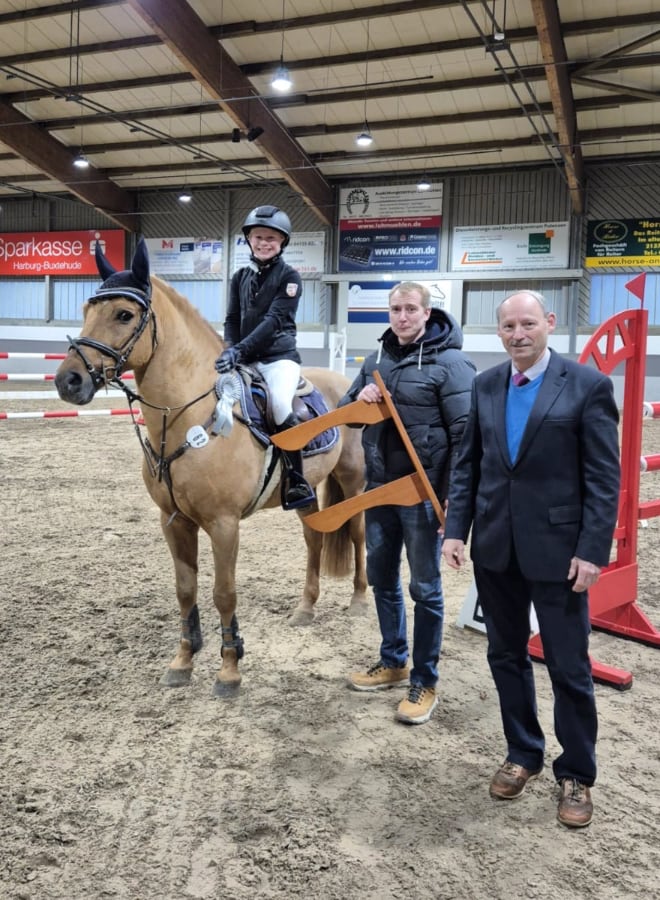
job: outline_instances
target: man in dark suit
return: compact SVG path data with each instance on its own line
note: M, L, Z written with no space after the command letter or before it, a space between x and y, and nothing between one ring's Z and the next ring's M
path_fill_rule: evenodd
M554 727L562 751L552 766L560 790L558 820L569 828L589 825L593 810L590 791L596 776L597 717L588 647L590 627L587 592L609 561L618 507L620 475L618 441L618 414L610 379L590 367L566 360L546 346L556 323L541 294L523 290L505 299L497 309L498 334L511 360L479 374L473 384L471 408L450 487L442 556L450 567L458 569L465 561L465 543L472 528L470 547L476 585L488 635L488 660L498 693L508 756L490 781L490 795L499 800L520 798L528 781L542 773L545 738L538 719L532 665L528 652L530 603L534 605L554 697Z

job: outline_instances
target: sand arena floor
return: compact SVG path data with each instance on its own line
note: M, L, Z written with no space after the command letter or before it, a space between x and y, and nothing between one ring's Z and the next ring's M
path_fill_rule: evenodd
M241 693L232 701L213 699L212 687L219 660L218 620L212 605L209 541L202 539L200 609L206 641L191 687L173 691L157 683L175 650L179 630L170 557L140 475L141 452L128 419L108 418L0 422L3 551L0 566L4 676L0 738L2 896L12 900L182 900L186 898L369 900L504 900L517 896L539 900L644 900L657 895L660 852L659 650L596 632L591 645L596 659L633 671L635 684L628 693L598 685L600 736L595 823L579 833L567 831L555 822L556 799L549 763L558 748L553 734L550 685L543 665L535 666L541 716L548 737L547 770L518 803L502 804L488 799L488 779L503 757L498 704L486 665L484 636L455 626L472 574L445 572L446 620L438 711L428 725L412 728L394 722L397 691L364 696L346 689L346 674L377 657L378 629L374 612L357 621L346 614L351 582L325 580L314 624L294 629L287 620L300 594L302 537L295 518L281 511L264 512L244 522L238 571L240 624L246 647ZM640 529L640 606L660 628L660 518ZM645 453L660 452L660 423L644 424ZM660 496L660 475L643 477L647 497ZM19 406L45 407L37 400Z

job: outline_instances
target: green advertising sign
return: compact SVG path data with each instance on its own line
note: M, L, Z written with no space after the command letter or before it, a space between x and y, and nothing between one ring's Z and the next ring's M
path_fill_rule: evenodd
M585 260L585 267L648 266L660 266L660 219L612 219L610 220L592 220L588 222L587 241Z

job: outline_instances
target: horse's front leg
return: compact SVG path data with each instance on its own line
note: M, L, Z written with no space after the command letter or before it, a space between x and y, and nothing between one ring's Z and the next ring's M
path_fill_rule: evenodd
M169 687L185 686L190 683L193 670L193 657L201 648L203 642L197 601L198 547L198 537L199 527L192 521L179 514L169 522L169 513L161 512L161 526L173 559L175 572L176 593L180 609L181 621L181 636L178 651L160 681L161 685Z
M213 598L221 620L222 644L221 649L222 663L217 675L213 693L219 697L235 695L240 685L241 677L238 664L244 653L243 640L240 635L236 611L237 601L235 579L235 574L239 543L239 518L225 517L209 531L213 550L215 572Z

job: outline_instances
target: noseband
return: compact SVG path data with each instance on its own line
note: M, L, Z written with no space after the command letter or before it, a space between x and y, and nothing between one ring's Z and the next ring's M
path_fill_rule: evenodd
M121 380L121 376L130 355L149 322L153 321L152 334L152 352L158 347L156 318L151 305L151 286L147 292L134 288L117 287L117 288L101 288L86 302L92 305L102 301L123 297L137 302L141 309L141 316L137 327L122 347L116 350L108 345L90 338L83 337L73 338L67 335L70 350L74 350L82 361L93 383L95 390L114 382L125 388ZM104 356L110 357L115 363L111 366L104 366L100 371L91 363L82 347L94 349ZM113 376L108 378L108 368L115 370Z

